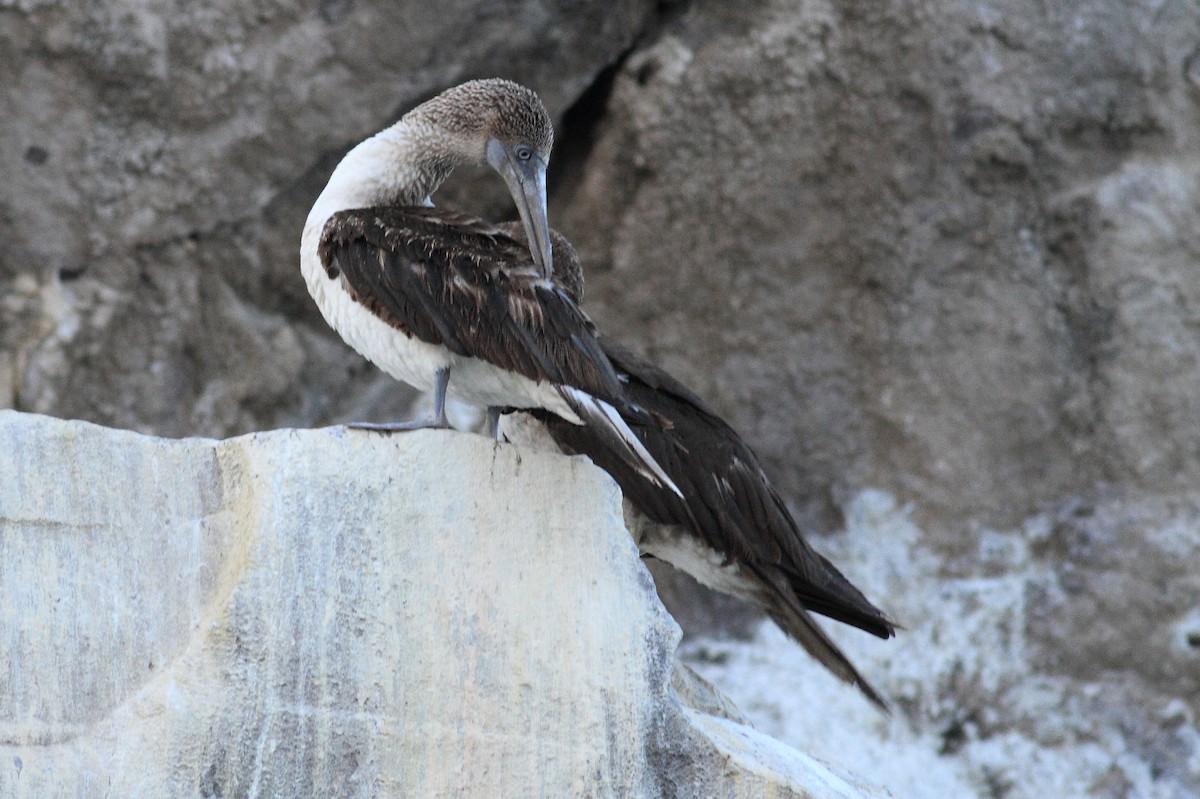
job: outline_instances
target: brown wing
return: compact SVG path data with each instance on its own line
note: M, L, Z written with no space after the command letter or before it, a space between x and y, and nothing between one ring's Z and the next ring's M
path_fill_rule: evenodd
M634 429L647 450L682 492L682 498L653 486L605 448L586 430L540 415L556 441L574 451L585 454L613 476L636 507L655 522L686 526L724 557L742 562L761 575L773 570L786 576L788 585L804 608L886 638L894 633L894 625L857 590L832 563L810 547L750 449L737 433L674 377L605 337L600 340L622 379L631 401L667 424Z
M354 298L399 330L422 341L445 346L456 354L477 358L537 381L575 387L641 418L640 412L631 408L609 360L597 342L593 325L563 290L542 280L527 248L493 226L470 217L437 209L405 207L377 207L336 212L326 223L319 248L320 259L329 277L343 276Z

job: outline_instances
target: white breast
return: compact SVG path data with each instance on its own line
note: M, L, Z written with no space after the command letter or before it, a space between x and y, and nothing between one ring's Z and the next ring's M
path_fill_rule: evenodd
M432 390L435 371L452 364L452 354L444 347L428 344L408 336L384 322L351 297L341 276L329 278L316 253L318 236L306 229L302 243L301 268L308 289L327 323L355 350L391 376L421 390Z

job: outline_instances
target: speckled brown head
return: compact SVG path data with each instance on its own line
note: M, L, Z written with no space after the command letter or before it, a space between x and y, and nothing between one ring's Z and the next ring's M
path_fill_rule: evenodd
M529 88L508 80L494 78L469 81L446 90L406 114L406 121L436 128L456 138L456 146L464 159L482 162L486 160L486 141L495 139L506 148L525 143L541 159L548 162L553 144L553 126L548 113L536 93Z
M470 81L445 91L410 112L405 121L443 139L442 145L453 158L488 163L503 177L513 198L528 236L532 256L548 279L552 273L553 265L546 206L546 172L553 143L553 126L545 107L533 90L502 78Z

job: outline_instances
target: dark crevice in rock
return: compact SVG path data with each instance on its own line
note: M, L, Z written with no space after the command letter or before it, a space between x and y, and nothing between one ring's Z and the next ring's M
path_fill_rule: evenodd
M25 161L33 165L38 166L45 164L49 158L49 153L45 148L35 145L31 145L26 150L24 154Z
M648 47L660 38L666 28L693 4L689 0L664 0L657 4L653 14L631 44L608 65L601 69L587 87L564 113L558 126L555 154L550 167L548 194L550 198L568 199L582 178L597 138L597 134L606 117L609 101L617 76L633 54Z
M563 115L556 138L556 151L550 165L548 180L548 196L552 200L561 194L569 197L582 177L596 140L597 132L605 117L609 99L617 75L633 48L622 53L615 62L601 70L593 81Z
M331 26L337 26L347 18L353 9L354 3L350 0L319 0L317 7L317 14L322 21Z

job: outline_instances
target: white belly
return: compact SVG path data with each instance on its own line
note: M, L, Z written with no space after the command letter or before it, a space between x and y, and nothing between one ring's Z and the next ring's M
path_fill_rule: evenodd
M755 601L762 588L754 579L745 573L736 562L726 563L724 557L682 526L657 524L639 512L626 499L624 506L626 523L642 553L651 555L690 575L700 583L717 591L748 600Z
M389 325L351 297L341 276L330 280L316 255L320 231L307 226L302 237L301 268L308 289L326 321L355 350L389 375L418 389L427 391L433 389L436 371L450 367L449 393L461 401L481 407L545 408L576 424L581 423L550 382L539 383L523 376L501 369L479 359L456 355L444 346L425 343L404 333Z

